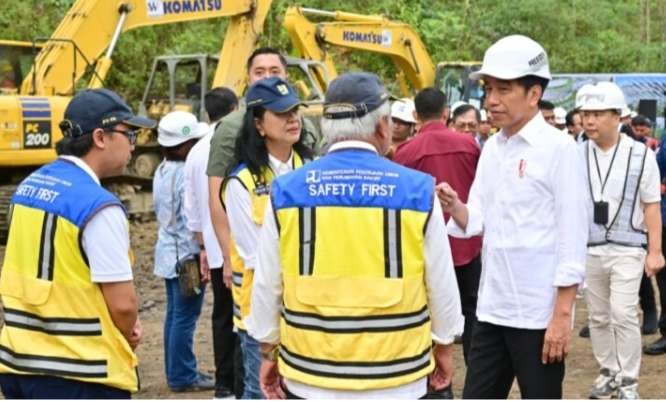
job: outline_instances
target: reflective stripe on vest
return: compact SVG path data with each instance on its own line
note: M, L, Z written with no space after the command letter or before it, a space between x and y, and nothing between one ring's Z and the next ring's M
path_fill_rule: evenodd
M86 336L93 336L102 335L102 330L99 318L81 319L58 317L44 317L14 309L5 308L5 325L20 328L33 330L55 335Z
M616 213L608 226L591 223L590 228L590 233L588 242L588 246L596 246L610 243L633 247L645 247L647 244L647 234L643 231L633 227L633 214L638 198L641 177L643 173L647 149L642 143L632 140L633 142L628 158L622 197ZM593 203L588 206L591 216L593 216ZM589 157L588 159L588 180L589 176ZM590 183L590 194L592 194L592 189Z
M88 360L43 356L30 354L16 353L4 346L0 345L0 363L19 371L40 374L49 374L57 376L63 376L87 378L103 378L107 377L107 360Z
M402 376L420 371L429 367L431 360L431 348L429 347L422 352L414 356L388 361L376 361L371 364L367 362L343 362L309 358L289 351L284 345L280 345L280 356L283 361L290 366L300 371L318 376L336 378L364 380L365 379L381 379Z

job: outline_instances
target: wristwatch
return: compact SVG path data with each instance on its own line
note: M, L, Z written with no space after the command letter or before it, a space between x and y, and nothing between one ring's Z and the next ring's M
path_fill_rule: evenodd
M279 349L278 345L274 345L269 351L260 350L262 351L260 351L262 359L270 361L277 361L279 353Z

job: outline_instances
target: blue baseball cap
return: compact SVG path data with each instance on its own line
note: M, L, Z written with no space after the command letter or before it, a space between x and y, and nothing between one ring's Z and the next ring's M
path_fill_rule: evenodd
M336 119L359 118L375 110L387 101L392 98L377 75L366 72L356 72L343 74L331 82L326 93L324 103L324 117L330 119ZM348 110L329 112L327 108L340 105L348 106Z
M153 128L157 125L154 120L135 115L125 101L115 92L105 88L84 90L75 95L69 103L64 114L64 120L59 125L65 136L77 137L90 133L97 128L107 128L122 123L132 127L141 128Z
M261 106L273 112L279 113L283 113L288 111L299 105L304 105L292 87L285 81L278 77L270 77L255 82L249 89L246 95L246 104L247 108L251 108Z

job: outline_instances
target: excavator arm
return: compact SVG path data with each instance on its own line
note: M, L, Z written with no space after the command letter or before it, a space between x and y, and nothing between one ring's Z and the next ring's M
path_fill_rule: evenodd
M272 3L264 0L167 0L77 0L70 9L36 58L33 69L23 81L21 91L25 95L72 95L77 81L85 74L90 65L94 65L94 72L90 84L91 88L101 86L111 64L111 56L121 33L140 27L233 16L236 20L254 19L255 3Z
M392 21L384 17L376 15L366 15L342 12L332 12L293 6L287 9L284 23L294 45L302 57L321 62L327 67L330 78L334 78L337 71L331 56L326 50L326 45L381 54L389 57L413 88L417 90L433 85L435 81L435 67L425 46L417 33L407 24ZM314 23L307 19L307 15L330 18L334 20ZM411 91L402 79L401 90L406 97ZM317 77L324 89L327 83L323 82L323 77Z

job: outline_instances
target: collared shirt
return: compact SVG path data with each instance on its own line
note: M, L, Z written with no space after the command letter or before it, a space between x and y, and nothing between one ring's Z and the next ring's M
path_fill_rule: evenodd
M155 246L154 267L154 274L162 278L171 279L177 277L175 266L177 261L189 255L195 255L200 251L192 233L187 229L184 208L184 194L185 190L184 177L184 161L163 160L156 170L153 180L153 197L155 212L159 226L158 231L158 238Z
M538 112L517 134L507 137L502 130L487 141L480 158L476 177L471 189L467 205L469 216L466 230L461 229L452 218L448 223L449 232L452 236L467 237L484 233L484 242L482 255L483 267L476 315L480 321L517 328L532 329L545 329L550 321L557 293L557 288L580 284L584 277L588 234L587 185L581 171L586 168L573 140L546 123Z
M230 180L227 185L224 200L226 207L230 227L236 246L239 255L243 261L246 269L255 269L256 265L257 246L259 239L259 234L261 226L256 224L252 218L252 206L250 193L247 190L238 180ZM273 172L276 178L293 170L293 151L288 160L283 162L269 154L269 167Z
M449 246L446 240L446 230L440 205L436 201L426 229L424 249L425 253L425 276L431 319L433 340L438 343L447 344L453 342L455 336L461 334L464 326L464 319L461 313L459 294ZM254 277L252 299L252 310L246 322L249 334L260 342L275 344L279 343L280 336L279 319L282 307L282 295L283 289L279 245L279 237L271 205L269 202L259 243L257 267ZM300 397L311 399L365 398L369 399L384 398L405 398L416 399L426 394L426 377L397 388L368 391L338 391L314 387L291 380L286 381L289 390ZM339 151L351 148L359 148L376 152L375 148L368 143L357 141L344 141L333 144L328 152Z
M209 193L208 178L206 171L210 149L210 144L214 129L211 125L211 131L197 142L191 150L186 159L185 166L185 191L184 206L188 229L193 232L201 232L209 265L212 270L223 266L223 257L219 242L213 228L209 205Z
M92 283L106 283L132 281L133 277L130 258L130 238L127 218L122 208L118 206L109 206L96 213L84 227L82 233L82 246L88 259ZM72 162L88 174L99 185L100 180L92 169L80 158L69 155L64 155L59 158Z
M431 175L435 177L436 183L447 182L456 191L463 202L467 202L469 191L474 179L479 158L481 152L475 141L471 136L454 132L447 128L442 121L425 123L414 138L398 148L394 157L395 162ZM455 267L467 264L479 255L481 248L481 237L477 236L467 239L459 239L449 236ZM450 216L446 215L444 219L448 220Z
M623 197L628 161L634 140L624 134L620 134L620 139L616 145L605 151L598 147L594 141L590 141L584 146L587 153L588 170L590 183L594 200L608 202L610 220L615 216ZM638 201L634 205L632 220L633 227L647 232L643 212L645 204L661 202L659 168L653 151L648 148L639 186ZM645 249L614 244L607 244L588 248L588 253L592 255L626 255L643 254ZM602 195L601 188L601 182L609 175ZM598 162L599 173L595 161L595 155Z

